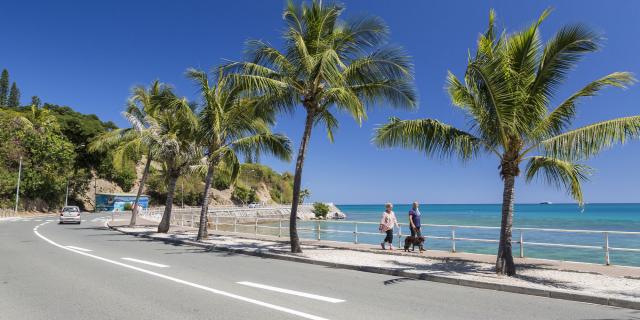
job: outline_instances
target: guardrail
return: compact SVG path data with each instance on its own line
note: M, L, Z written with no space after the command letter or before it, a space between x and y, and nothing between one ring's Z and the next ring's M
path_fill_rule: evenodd
M518 245L518 256L524 259L526 246L550 247L595 250L601 250L604 264L611 265L610 253L615 251L624 252L640 253L640 248L610 247L609 236L617 235L640 236L640 232L592 230L575 230L543 228L513 227L512 232L513 236L512 245ZM251 233L258 235L262 229L278 230L274 234L281 238L284 232L288 232L289 214L276 214L260 216L257 214L261 209L268 210L274 208L252 208L251 211L257 213L253 216L230 214L229 210L209 210L208 221L217 232L221 226L227 226L230 231L238 233ZM336 233L341 234L351 234L353 243L359 243L359 235L372 235L381 236L379 232L363 231L361 227L369 226L368 230L376 227L380 224L375 222L330 220L302 221L302 224L312 224L314 227L306 227L302 225L296 229L300 231L308 231L314 233L315 240L322 240L322 234ZM428 224L422 224L423 236L427 239L450 241L450 252L457 252L456 242L499 243L497 239L487 239L456 236L456 230L500 230L500 227ZM524 241L528 232L536 232L586 234L600 235L602 241L599 245L591 244L587 245L579 244L553 243L534 241ZM199 223L199 213L194 212L193 208L183 209L178 208L173 210L171 224L182 226L197 227ZM425 227L448 229L448 236L426 235ZM407 236L401 233L402 227L410 228L408 223L400 223L401 228L397 233L398 248L402 246L402 239ZM350 225L354 226L348 230L343 230L326 227L332 225ZM240 231L239 229L245 229L250 226L253 232ZM154 214L152 210L143 212L143 214Z

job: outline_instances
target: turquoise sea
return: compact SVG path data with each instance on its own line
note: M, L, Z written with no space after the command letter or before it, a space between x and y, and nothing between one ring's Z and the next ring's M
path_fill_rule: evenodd
M594 204L586 204L583 210L575 204L519 204L515 205L514 227L615 231L623 231L640 232L640 204ZM534 231L524 231L524 255L529 257L604 264L604 234L563 233ZM421 204L422 224L485 226L499 227L501 204ZM359 221L378 222L385 207L381 205L337 205L347 216L347 221ZM466 252L495 254L497 250L497 243L457 241L455 245L458 252ZM640 249L640 235L625 235L609 234L609 247ZM611 263L617 265L640 266L640 252L627 252L611 250L610 255ZM456 238L499 239L499 230L475 229L458 229L454 230ZM320 231L322 239L345 241L354 241L353 233L340 233ZM423 235L451 237L451 228L444 227L423 227ZM451 240L439 239L428 239L427 249L451 250ZM525 243L536 242L592 246L600 247L591 249L575 248L548 247ZM353 231L353 225L329 222L321 222L321 229ZM408 211L411 205L395 205L394 210L401 223L408 223ZM383 235L359 235L358 242L376 244L380 243ZM302 237L315 238L317 225L313 222L305 222L300 225L315 230L301 232ZM377 232L377 224L358 225L358 231ZM519 256L519 244L514 243L514 256ZM516 229L513 236L514 241L519 240L520 234ZM403 228L403 234L409 233L408 226Z

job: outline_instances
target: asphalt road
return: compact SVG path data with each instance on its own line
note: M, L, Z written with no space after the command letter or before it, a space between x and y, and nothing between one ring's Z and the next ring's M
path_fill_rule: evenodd
M221 252L213 252L194 247L173 245L124 235L104 229L105 215L83 214L84 222L80 225L58 225L54 217L0 221L0 319L302 319L593 319L640 319L640 311L479 289L395 277Z

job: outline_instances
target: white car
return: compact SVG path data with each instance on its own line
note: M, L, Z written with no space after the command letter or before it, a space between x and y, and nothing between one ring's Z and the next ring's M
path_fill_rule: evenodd
M257 208L261 206L259 203L257 203L253 202L255 203L250 203L248 206L248 208Z
M81 222L80 210L79 207L75 206L65 206L60 213L59 222L61 224L69 222L80 224Z

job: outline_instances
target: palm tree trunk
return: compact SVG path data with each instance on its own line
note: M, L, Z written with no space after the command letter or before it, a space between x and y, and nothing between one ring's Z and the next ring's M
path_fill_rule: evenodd
M143 190L148 174L152 160L151 154L150 156L149 154L144 168L143 174L141 178L140 183L134 203L131 219L129 225L130 226L132 227L136 225L137 216L139 199L140 199Z
M198 240L208 239L207 222L208 224L207 218L209 198L209 193L214 171L215 166L213 163L209 163L208 168L207 174L205 178L204 194L203 201L200 214L200 221L197 239Z
M292 204L290 218L290 235L291 253L302 253L297 228L297 211L299 203L301 187L301 182L304 160L313 125L313 120L314 116L313 111L307 110L307 114L305 124L305 128L297 157L294 177L293 192Z
M513 223L514 201L515 176L511 174L504 175L504 183L501 227L500 238L496 266L496 273L504 275L512 276L516 274L516 270L512 253L512 229Z
M179 175L171 174L169 184L167 190L167 196L164 213L160 223L158 227L158 233L167 233L170 227L171 215L173 202L175 189Z

